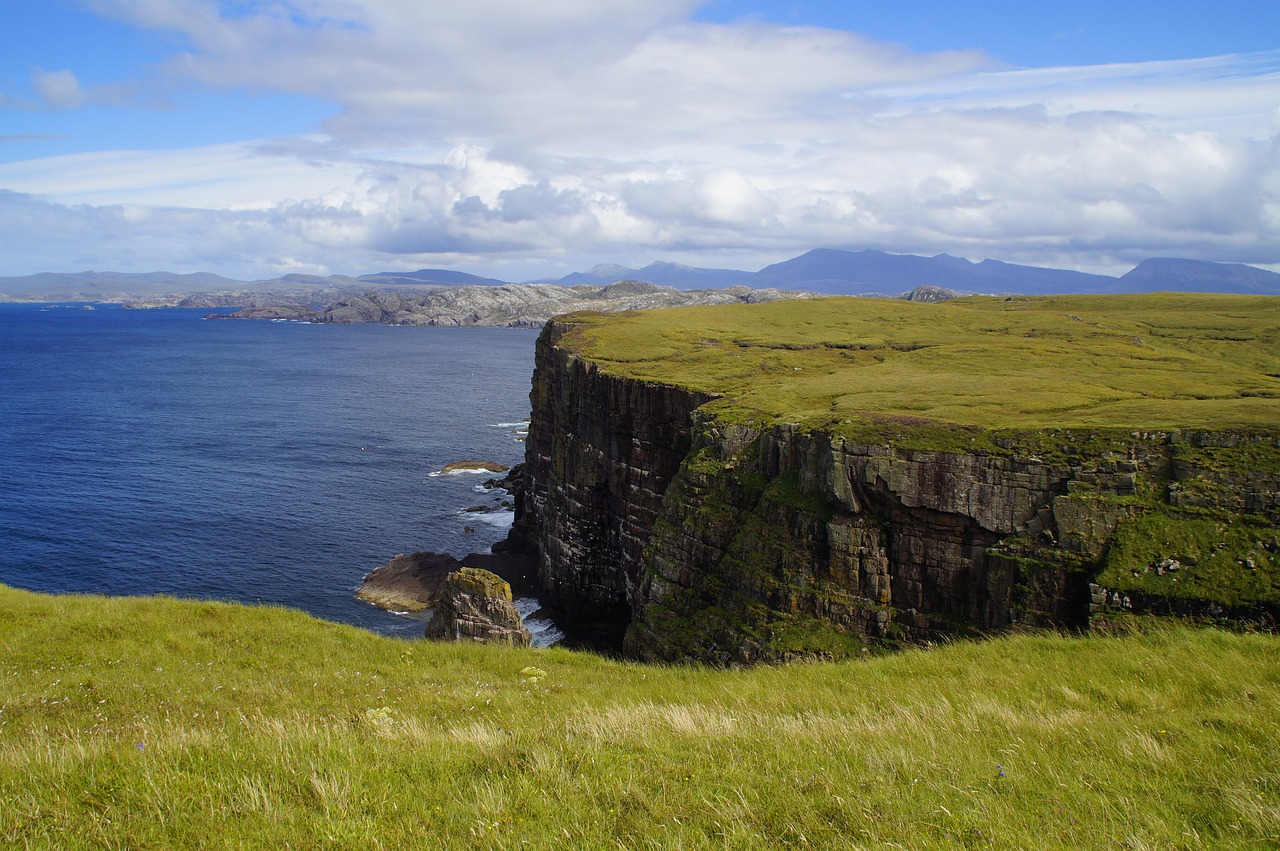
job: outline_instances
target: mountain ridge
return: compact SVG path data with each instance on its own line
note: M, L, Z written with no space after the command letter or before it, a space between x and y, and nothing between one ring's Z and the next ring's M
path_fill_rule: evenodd
M829 295L899 295L921 286L940 287L967 294L1047 295L1171 291L1280 295L1280 273L1242 264L1162 257L1146 259L1120 277L1057 268L1021 265L990 258L976 262L946 254L930 256L891 253L874 249L855 251L820 247L756 271L691 266L658 260L638 269L603 263L583 272L522 282L570 287L579 285L602 286L622 280L636 280L683 290L725 289L740 286L762 289L801 290ZM0 277L0 300L137 300L152 297L223 293L274 293L304 299L310 290L430 288L465 286L498 286L516 283L448 269L423 269L406 272L384 271L359 276L290 274L271 279L240 281L208 273L44 272L26 276Z

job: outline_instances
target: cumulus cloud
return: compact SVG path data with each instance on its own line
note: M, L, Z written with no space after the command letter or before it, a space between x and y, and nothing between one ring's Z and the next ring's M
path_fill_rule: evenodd
M85 96L77 77L69 68L56 71L48 72L41 70L32 73L32 83L36 93L43 103L50 107L58 109L74 109L84 104Z
M271 271L285 259L335 271L462 262L486 269L504 260L532 275L538 264L601 256L638 264L661 258L762 265L819 245L956 254L1078 267L1117 268L1155 254L1280 264L1280 52L1088 68L1008 69L975 52L914 53L846 32L752 22L716 25L689 22L695 0L479 1L423 4L417 0L302 0L231 5L204 0L91 0L95 9L132 24L179 33L190 48L164 68L173 78L219 88L261 88L328 98L343 108L314 138L267 140L168 153L104 153L0 166L0 185L16 191L8 203L40 206L42 216L64 215L103 239L102 252L155 251L153 262L239 274L254 264ZM86 98L73 74L53 72L41 93L49 105ZM181 228L192 227L200 249L182 245Z

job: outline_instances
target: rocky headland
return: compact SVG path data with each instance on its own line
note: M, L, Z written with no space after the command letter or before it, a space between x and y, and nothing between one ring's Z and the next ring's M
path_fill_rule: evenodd
M342 298L320 309L290 304L273 307L257 307L230 314L213 314L208 318L229 319L285 319L334 324L372 323L437 327L486 327L541 328L552 316L581 311L613 312L695 305L759 303L777 300L816 297L810 293L736 287L724 289L687 291L635 281L621 281L605 285L510 284L497 286L442 287L424 291L398 291L372 290Z
M536 559L540 595L573 622L609 621L626 630L625 651L634 658L735 663L854 655L871 646L923 643L1023 626L1076 628L1142 611L1274 625L1280 599L1280 306L1266 298L1156 295L962 300L935 304L845 299L556 319L538 339L525 469L508 548Z

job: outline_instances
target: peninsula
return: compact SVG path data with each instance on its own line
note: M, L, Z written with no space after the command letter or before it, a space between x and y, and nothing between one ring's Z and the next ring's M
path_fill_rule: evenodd
M1143 611L1274 622L1280 600L1280 304L1266 297L1150 293L1120 296L965 298L936 304L844 298L605 315L583 312L551 321L538 340L524 483L508 548L536 556L543 597L577 620L611 619L626 630L625 652L636 658L732 663L853 655L874 644L927 643L1017 626L1082 627L1097 619Z

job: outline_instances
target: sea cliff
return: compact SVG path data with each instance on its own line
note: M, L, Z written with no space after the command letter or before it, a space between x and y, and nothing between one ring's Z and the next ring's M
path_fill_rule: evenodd
M874 645L929 642L1018 626L1083 627L1119 613L1148 611L1273 624L1280 600L1277 529L1280 525L1280 356L1275 309L1266 299L1203 301L1157 297L1032 301L1003 334L995 323L1007 306L996 301L891 307L841 300L754 309L752 313L668 311L665 321L576 315L550 322L538 341L524 484L509 545L536 555L544 597L574 620L610 619L626 627L625 652L636 658L732 663L857 654ZM1010 391L1042 362L1019 348L1059 334L1089 344L1059 356L1063 399L1073 398L1066 381L1111 383L1049 417ZM941 407L977 392L938 372L937 355L950 348L957 371L975 356L1012 359L965 423L895 409L919 393ZM1217 356L1246 366L1222 369L1221 392L1188 416L1183 391L1213 372ZM888 364L902 388L894 403L856 391ZM1195 324L1139 354L1129 326L1138 314L1148 333ZM1135 355L1153 368L1129 389L1104 376L1132 368ZM1221 314L1255 317L1250 336ZM974 320L994 339L978 342L962 325ZM717 373L720 364L745 357L750 363ZM737 322L751 335L725 339ZM1234 329L1234 340L1216 341L1224 325ZM1094 333L1074 337L1081 323Z

